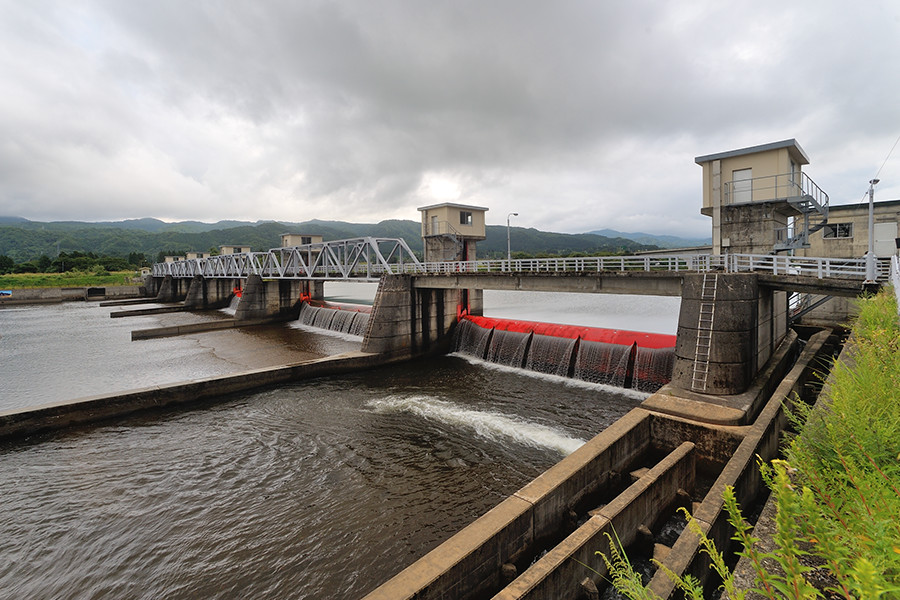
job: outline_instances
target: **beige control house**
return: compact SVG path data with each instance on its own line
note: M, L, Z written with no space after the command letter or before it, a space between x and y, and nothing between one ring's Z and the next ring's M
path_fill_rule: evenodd
M486 238L485 214L489 208L451 203L442 203L418 208L421 213L422 233L424 244L426 262L459 261L476 260L476 242Z

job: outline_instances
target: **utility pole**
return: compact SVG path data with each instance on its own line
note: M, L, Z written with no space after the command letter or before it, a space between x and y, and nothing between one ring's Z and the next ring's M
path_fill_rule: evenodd
M507 260L511 262L511 256L510 235L510 216L518 216L518 213L509 213L507 217Z
M866 279L864 284L874 284L876 281L876 266L874 250L874 186L878 184L880 180L876 178L869 181L870 184L868 193L869 197L868 220L868 250L866 256Z

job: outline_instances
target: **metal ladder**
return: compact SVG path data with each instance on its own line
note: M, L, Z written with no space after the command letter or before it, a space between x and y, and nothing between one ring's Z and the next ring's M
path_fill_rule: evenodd
M699 309L696 346L691 387L693 391L706 392L709 370L709 361L712 329L715 313L715 304L717 285L717 274L711 273L705 273L703 279Z

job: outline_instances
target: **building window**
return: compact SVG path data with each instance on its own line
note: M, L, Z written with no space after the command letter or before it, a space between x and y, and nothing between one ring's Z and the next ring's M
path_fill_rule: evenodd
M312 239L311 236L301 236L301 244L303 245L307 245L312 243Z
M852 229L852 223L835 223L833 224L826 224L823 229L823 236L825 239L846 238L853 238Z
M471 226L473 223L473 213L466 211L460 211L460 225L466 225Z

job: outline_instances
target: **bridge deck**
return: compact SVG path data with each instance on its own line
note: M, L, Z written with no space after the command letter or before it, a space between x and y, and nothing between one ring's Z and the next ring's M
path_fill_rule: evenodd
M675 285L667 280L687 272L755 272L765 275L764 285L788 290L841 295L856 295L866 275L866 260L743 254L715 255L663 255L580 257L421 263L402 239L358 238L271 250L155 264L151 273L156 277L189 278L193 277L242 279L254 274L267 279L292 279L326 281L378 281L383 274L414 274L420 287L441 287L548 290L558 276L565 276L570 287L578 287L571 276L594 275L583 280L584 291L615 293L639 293L676 296ZM889 261L878 261L878 279L886 282L889 272ZM447 282L447 276L461 278L459 284Z

